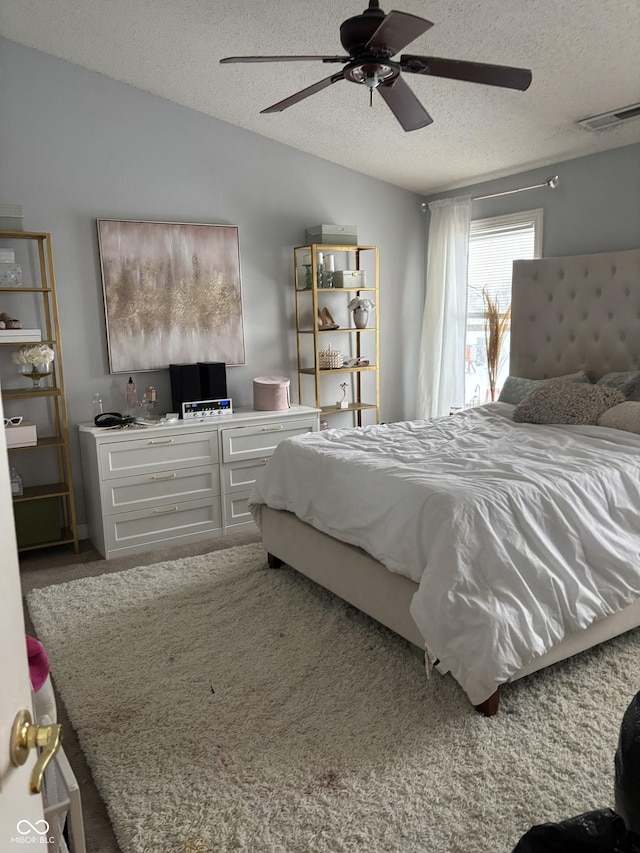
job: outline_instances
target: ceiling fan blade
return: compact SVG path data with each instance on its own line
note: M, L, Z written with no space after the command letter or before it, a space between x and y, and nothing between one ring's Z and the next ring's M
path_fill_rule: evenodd
M336 74L324 79L265 109L261 110L261 114L277 112L281 111L318 92L334 83L344 79L344 73L340 72Z
M345 63L350 60L350 56L334 56L312 55L293 55L291 56L233 56L224 58L220 60L220 64L239 63L272 62L305 61L321 61L327 63Z
M432 123L432 119L410 88L402 78L398 77L392 84L385 85L383 84L378 87L379 92L406 132L427 126Z
M515 89L525 91L532 82L532 72L528 69L435 57L408 55L403 54L400 58L400 64L403 71L413 73L460 80L470 82Z
M433 26L433 23L425 19L409 14L397 11L390 11L365 45L365 49L383 49L390 57L401 50Z

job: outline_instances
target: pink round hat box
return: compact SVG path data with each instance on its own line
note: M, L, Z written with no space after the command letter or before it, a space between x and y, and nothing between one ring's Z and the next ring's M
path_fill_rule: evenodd
M287 409L290 408L290 378L279 376L262 376L253 379L254 410L259 411L267 411Z

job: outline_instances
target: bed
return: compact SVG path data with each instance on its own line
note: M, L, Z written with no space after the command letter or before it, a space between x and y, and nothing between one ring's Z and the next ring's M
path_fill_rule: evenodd
M272 565L288 564L426 651L428 663L453 674L478 710L490 716L498 711L500 686L640 626L640 536L631 514L640 497L640 435L594 426L567 428L513 424L512 406L498 402L437 421L386 425L358 431L332 430L330 440L337 452L331 469L325 451L327 436L315 434L281 444L258 482L251 505ZM515 262L514 266L510 374L539 380L586 370L593 380L608 372L640 369L640 250ZM409 448L405 456L414 453L413 440L428 427L443 459L427 499L420 497L418 477L409 464L407 489L401 493L392 473L384 489L376 484L395 448ZM506 516L494 523L483 509L491 502L492 488L496 504L512 504L517 491L519 508L518 529L531 523L533 539L522 549L503 528ZM319 479L305 469L307 452L323 457L322 476L333 471L334 495L345 493L346 503L322 518ZM458 495L447 493L444 485L456 480L458 463L474 434L489 454L469 449L482 473L459 483ZM387 529L401 527L402 508L419 502L425 515L393 540L385 538ZM544 547L535 505L529 499L543 483L549 542ZM568 569L574 560L589 581L573 602ZM575 474L564 478L557 494L547 488L554 469L571 469L570 453L576 453ZM371 452L347 446L357 436L366 445L378 434L382 441L378 463ZM510 566L518 582L506 591L492 567L503 563ZM474 603L471 608L448 611L453 588ZM599 520L585 522L577 498L591 503ZM455 548L450 540L462 517L468 533ZM518 469L522 455L530 455L536 474ZM534 449L523 454L519 441L523 435L533 436ZM595 492L582 474L601 470ZM490 577L492 607L484 607L482 593ZM619 501L614 492L597 495L599 488L623 489L626 498ZM365 524L377 510L379 514L371 534ZM383 496L382 510L369 496ZM305 493L300 487L305 481L315 485ZM511 459L502 451L511 443ZM420 574L419 559L426 561Z

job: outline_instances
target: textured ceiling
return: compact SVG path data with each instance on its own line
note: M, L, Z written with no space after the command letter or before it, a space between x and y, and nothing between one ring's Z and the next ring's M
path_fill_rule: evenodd
M596 134L576 126L577 119L640 102L640 1L629 0L396 0L398 10L430 19L435 26L401 52L528 67L533 71L533 85L525 93L463 82L404 74L404 78L435 120L431 126L406 134L377 92L371 109L365 87L342 81L278 114L260 115L260 110L323 78L341 67L314 62L220 65L218 59L234 54L342 54L338 27L344 19L363 12L369 0L277 0L271 4L254 0L25 0L1 0L0 33L10 39L77 64L330 161L423 194L464 185L640 141L640 117Z

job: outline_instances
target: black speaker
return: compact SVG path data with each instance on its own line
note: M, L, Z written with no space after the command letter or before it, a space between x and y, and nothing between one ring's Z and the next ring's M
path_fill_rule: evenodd
M170 373L172 404L172 410L182 416L182 403L206 399L203 395L201 389L200 371L198 364L169 364Z
M226 367L225 363L211 362L210 363L174 364L169 364L173 411L182 416L182 403L187 402L227 398Z
M225 363L213 362L207 363L198 363L200 374L200 383L202 394L201 400L205 400L226 399L227 395L226 367Z

